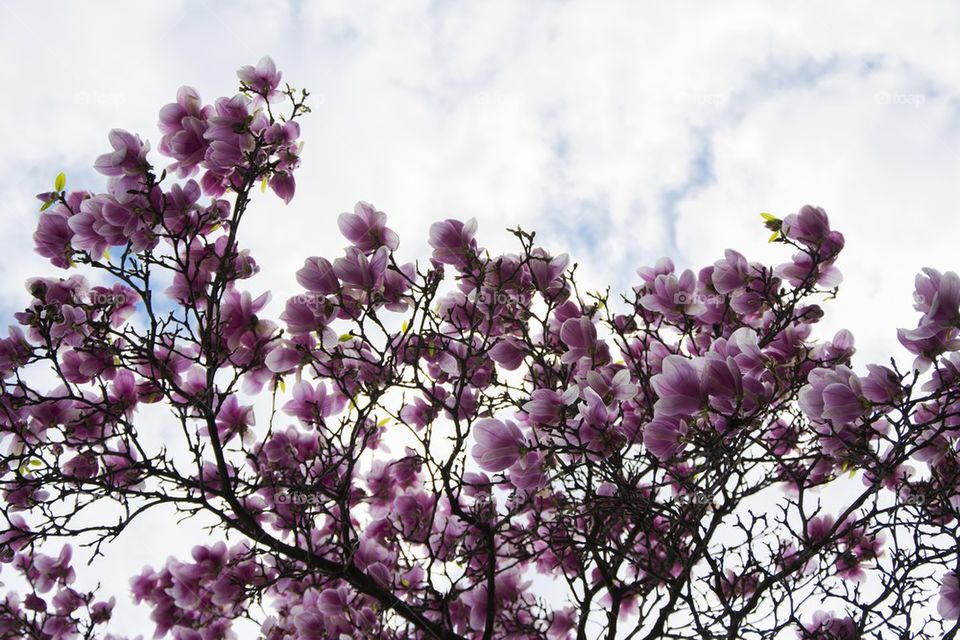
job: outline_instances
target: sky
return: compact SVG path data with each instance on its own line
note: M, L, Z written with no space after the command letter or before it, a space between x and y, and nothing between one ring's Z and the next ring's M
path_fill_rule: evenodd
M31 250L38 205L32 194L50 189L56 173L66 171L69 187L102 188L104 180L90 169L113 126L134 131L157 146L157 112L186 83L208 100L236 91L236 68L270 54L291 84L310 89L313 112L301 122L305 146L296 199L288 206L268 194L255 200L244 240L263 270L250 284L254 292L273 290L273 311L296 290L294 274L308 255L336 256L344 244L334 219L362 199L385 211L400 234L403 259L424 258L429 224L450 217L478 219L480 244L496 252L516 249L506 228L522 225L554 253L569 252L587 289L625 290L636 282L635 269L666 254L682 268L700 269L734 247L751 259L775 265L790 259L784 246L768 243L759 212L787 215L807 203L824 207L848 244L837 264L846 277L837 299L822 303L827 314L817 332L824 338L845 327L857 336L856 370L868 362L911 361L896 340L896 328L917 325L911 299L913 276L923 267L960 271L958 199L960 192L960 5L953 2L699 2L508 1L438 2L5 2L0 5L0 141L0 253L0 312L6 321L27 302L24 279L53 270ZM118 593L119 632L150 634L144 611L126 601L126 580L144 564L160 565L168 554L187 555L192 531L165 518L146 521L118 543L109 563L95 562L85 575Z

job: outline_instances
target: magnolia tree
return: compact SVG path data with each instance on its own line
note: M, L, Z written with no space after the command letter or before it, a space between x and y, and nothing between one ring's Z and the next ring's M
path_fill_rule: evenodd
M295 278L302 288L275 321L262 317L269 295L244 288L259 267L242 243L242 223L259 188L291 200L301 147L297 122L307 111L307 92L292 89L267 58L239 71L240 93L207 104L188 86L160 111L160 153L173 161L160 170L137 135L115 129L94 167L108 178L105 193L68 189L62 174L42 200L35 250L67 274L28 280L29 304L0 343L2 572L22 588L0 601L2 638L107 638L115 598L84 591L76 583L70 541L96 556L140 515L160 507L209 526L215 542L199 541L189 558L171 558L130 578L132 598L152 610L155 636L186 640L234 638L254 620L265 640L337 638L579 638L953 638L960 627L957 542L960 501L960 277L928 269L916 279L917 328L898 332L915 362L850 368L854 337L843 330L826 342L811 339L823 296L834 294L841 277L834 264L845 242L821 209L808 206L781 219L765 213L765 225L793 256L779 267L759 264L732 250L703 270L678 273L669 259L639 270L636 287L618 298L578 290L571 263L537 245L533 234L516 229L516 252L497 256L479 247L475 221L441 220L429 228L430 257L403 263L385 215L365 202L337 219L348 244L341 257L307 257ZM159 444L143 425L149 414L164 415L169 437Z

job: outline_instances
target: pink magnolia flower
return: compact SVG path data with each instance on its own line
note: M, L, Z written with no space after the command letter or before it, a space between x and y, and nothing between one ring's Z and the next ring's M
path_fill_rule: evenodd
M41 594L49 591L56 585L66 586L75 580L75 571L70 565L72 557L72 547L68 544L63 546L58 557L56 558L42 554L36 554L33 558L33 567L36 572L35 582L37 589Z
M738 252L728 248L725 252L725 259L714 263L714 269L711 275L712 284L718 293L723 294L731 293L745 286L751 276L750 266L745 257Z
M96 286L91 289L87 297L88 303L104 310L104 315L110 319L111 326L115 328L121 327L128 318L137 310L138 293L123 284L116 284L111 287Z
M356 247L366 253L372 253L382 246L386 247L394 252L399 246L399 236L392 230L386 227L387 217L382 211L377 211L373 205L362 201L355 204L354 213L342 213L338 219L338 226L342 234Z
M916 355L913 367L920 372L926 371L937 357L943 353L960 350L960 333L955 327L939 327L927 324L912 330L904 329L898 329L898 340L908 351Z
M696 286L697 282L692 270L686 269L679 278L672 274L665 274L657 275L652 286L653 291L641 297L640 304L648 310L662 314L671 320L678 319L681 315L696 316L703 313L707 310L697 294Z
M83 598L76 591L71 588L64 588L57 592L53 599L53 603L59 614L68 614L72 613L82 606L83 602Z
M398 497L393 504L396 516L399 521L400 527L404 537L413 542L425 542L429 536L434 512L434 500L431 495L423 491L410 491Z
M804 634L800 637L804 640L858 640L860 636L857 626L853 619L847 616L841 618L829 613L818 611L814 615L811 623L804 624Z
M215 115L210 116L204 134L207 147L204 157L204 167L208 169L200 181L205 193L218 197L224 193L227 187L238 187L242 179L236 173L238 169L242 170L247 162L247 154L256 148L255 134L266 128L268 121L263 113L255 109L251 99L239 93L232 98L223 97L216 100L214 107Z
M292 172L286 171L275 171L269 179L269 185L272 191L287 204L293 199L296 189L296 181Z
M687 432L687 426L685 421L679 417L662 415L656 417L642 428L644 447L660 460L667 460L677 455L685 446L683 439Z
M251 65L245 65L237 71L238 78L253 91L265 97L268 101L273 102L280 98L281 94L278 89L282 76L282 72L278 71L274 62L269 56L264 56L255 67Z
M413 424L418 431L424 428L435 420L439 414L440 409L432 403L429 404L419 397L415 397L412 404L405 405L400 412L401 419L409 424Z
M818 251L823 258L832 258L844 247L844 236L836 231L831 231L827 214L822 208L809 205L804 205L797 214L787 215L783 220L780 228L781 232L785 237L798 242L810 249Z
M525 442L523 435L518 427L511 421L502 421L487 417L476 422L473 431L476 442L471 453L482 469L489 472L497 472L505 470L517 462Z
M557 281L566 269L569 263L569 257L566 253L552 257L539 247L531 251L531 258L528 265L535 286L541 291L548 292L561 291L561 284Z
M631 372L625 368L604 367L600 369L588 371L586 375L586 382L589 387L600 396L605 403L622 403L635 397L638 391L637 387L631 380Z
M533 391L528 402L522 406L524 410L534 422L547 425L556 425L564 408L576 402L579 396L578 387L572 386L562 393L548 389L537 389Z
M70 267L70 257L73 251L71 245L74 233L68 222L69 214L64 208L59 207L41 214L37 228L33 236L36 252L40 255L49 259L54 266L65 269Z
M526 591L530 587L530 582L521 582L519 570L513 569L497 574L494 582L495 604L498 610L506 604L523 604L530 596ZM463 602L468 610L468 619L470 627L481 632L484 628L489 601L487 594L487 588L484 584L475 587L461 596Z
M656 414L662 416L691 416L701 409L704 399L704 393L701 387L701 374L690 360L682 356L670 355L663 360L662 367L662 372L652 377L650 383L659 398L654 406Z
M11 514L9 518L9 528L0 532L0 545L4 545L13 551L19 551L25 547L30 541L32 537L31 530L25 519L18 514Z
M914 308L924 314L924 318L927 322L941 326L956 326L960 320L960 276L951 271L942 274L937 270L930 268L923 268L923 274L916 275L915 282Z
M544 461L541 455L535 451L529 451L520 456L515 464L510 467L508 476L511 483L518 489L525 492L532 492L546 485L547 481L547 476L544 469Z
M570 318L563 323L560 330L560 340L567 346L567 350L562 357L562 362L569 364L577 362L583 358L590 358L599 351L596 326L589 318L581 316L576 318Z
M108 449L106 454L102 458L106 473L106 480L114 488L135 488L141 486L143 481L143 472L138 466L138 455L136 449L130 449L125 443L121 443L115 450Z
M520 367L526 354L526 349L522 342L513 336L507 336L496 343L489 353L491 358L506 369L511 370L515 370Z
M379 248L372 256L368 256L358 248L351 246L345 252L345 256L334 261L333 266L334 274L342 281L344 285L368 292L378 289L383 285L389 258L389 250L385 247Z
M286 323L289 334L296 336L323 331L337 315L337 310L334 300L315 294L304 294L288 299L284 310L279 318Z
M547 631L547 636L548 640L566 640L571 632L575 629L577 621L577 616L575 610L571 607L565 607L565 608L554 611L550 626Z
M400 313L408 308L409 292L411 288L411 283L415 280L416 274L415 266L410 262L399 266L398 270L388 269L385 274L383 285L382 296L386 309Z
M338 414L346 404L346 399L340 394L334 391L328 392L325 384L321 381L315 388L308 381L300 381L293 387L293 398L283 406L284 413L297 417L306 426L325 425L325 418Z
M616 418L617 412L609 407L594 389L587 387L582 393L583 402L579 404L578 409L581 427L585 425L597 427L605 427L608 422Z
M243 441L248 443L251 435L248 430L256 424L255 414L253 406L240 405L236 395L229 395L221 405L216 419L216 423L222 444L228 442L239 433Z
M204 158L208 144L204 136L207 126L207 120L212 110L210 106L204 106L198 92L191 87L183 86L178 90L176 102L165 105L160 112L158 126L163 135L157 150L176 161L169 168L177 171L180 177L186 177L196 172L197 168Z
M960 583L958 583L958 577L956 571L952 571L945 574L942 580L937 607L939 613L944 619L955 620L960 618Z
M239 347L246 337L263 332L256 314L262 311L270 299L270 292L264 293L254 299L248 291L239 291L231 287L224 296L221 315L221 330L227 346L234 351Z
M133 176L145 173L149 166L146 160L146 155L149 150L149 144L144 144L137 135L128 132L121 129L112 129L108 136L109 141L114 150L98 157L95 162L94 167L100 173L107 176L119 176L124 175Z
M810 284L816 284L828 288L837 287L842 281L842 275L838 268L831 264L823 263L815 263L813 257L807 252L798 252L792 258L792 262L779 265L775 270L775 274L785 279L794 287L798 287L805 283Z
M701 361L701 391L705 395L710 409L722 414L732 414L739 409L749 415L757 406L755 395L763 392L762 384L751 378L744 378L734 357L711 351ZM745 393L746 386L753 393Z
M265 358L266 368L271 372L278 374L290 372L314 360L313 352L316 342L315 338L308 334L304 334L270 348ZM329 328L325 328L321 336L324 341L324 345L336 344L336 336Z
M805 537L808 542L812 544L818 544L826 540L836 524L836 519L831 515L827 514L822 516L817 516L810 518L806 525Z
M112 616L113 608L115 607L116 601L115 596L106 601L100 601L96 602L91 606L90 617L92 624L101 624L109 621Z
M32 350L19 327L13 326L8 328L9 333L9 337L0 340L0 377L5 378L9 377L12 373L26 363L32 352Z
M308 291L324 295L328 295L338 292L341 284L334 273L333 265L323 257L312 257L305 260L304 265L296 274L297 282Z
M867 364L868 376L860 379L861 386L864 397L874 403L888 403L898 400L904 392L900 377L892 370L887 367L874 364Z
M953 271L942 274L938 271L927 268L922 275L916 276L915 309L923 313L917 328L912 330L898 329L898 339L910 352L917 355L914 365L915 370L925 371L938 356L946 352L960 350L960 337L957 330L960 325L960 278Z
M78 213L69 218L68 222L72 235L73 246L78 249L87 251L92 255L98 257L102 256L108 247L117 239L113 237L107 238L101 233L106 229L101 223L103 218L102 209L106 196L99 195L94 198L85 200L81 205Z
M108 399L113 406L126 414L128 418L131 416L139 401L136 379L133 373L126 370L117 373L109 388Z
M91 454L80 454L67 461L63 466L64 474L74 478L85 479L89 479L95 477L99 471L99 465L97 457Z
M846 366L840 365L833 369L819 368L812 370L808 377L808 383L800 392L798 399L799 405L806 415L815 420L828 420L837 425L850 424L867 413L871 405L864 395L859 378Z
M50 335L54 341L62 341L62 343L76 348L81 346L90 330L87 314L82 307L71 305L63 305L60 309L60 318L51 326Z
M466 223L456 220L450 219L432 224L429 233L429 243L433 250L433 259L440 263L452 265L459 269L465 268L477 253L477 244L474 237L477 229L477 223L475 219L471 219Z
M658 276L672 274L675 270L675 266L672 260L667 257L662 257L656 262L654 267L639 267L636 271L643 281L645 286L652 289Z

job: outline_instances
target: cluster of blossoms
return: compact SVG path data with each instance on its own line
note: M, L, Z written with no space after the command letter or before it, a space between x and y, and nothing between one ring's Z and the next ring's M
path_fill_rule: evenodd
M298 99L289 87L283 95L279 90L281 76L270 59L265 57L256 68L240 69L241 94L218 98L213 105L204 105L196 89L182 86L175 101L160 110L160 153L175 160L168 168L184 179L202 171L199 184L192 179L165 192L162 185L164 175L158 177L147 155L151 146L136 135L116 128L108 136L113 150L98 157L93 167L108 178L106 192L98 194L58 189L37 196L44 202L44 211L34 237L38 253L59 267L68 268L77 252L99 259L111 247L126 247L133 252L153 251L162 240L176 240L191 231L201 236L228 220L230 203L216 199L205 205L198 204L203 193L218 198L228 190L242 193L261 180L288 203L296 191L293 173L299 164L299 126L295 119L305 112L305 93ZM289 117L275 117L268 103L286 94L293 104ZM202 248L187 245L189 249L198 251Z
M275 569L261 565L242 542L229 550L223 542L212 545L195 547L192 552L193 562L181 562L171 558L162 570L154 571L148 568L131 580L132 595L136 602L148 601L153 608L152 620L156 623L156 633L161 636L176 628L182 629L177 635L185 640L218 640L229 635L230 627L229 619L243 614L242 603L247 589L261 588L277 577Z
M5 550L3 562L12 567L20 579L30 586L30 592L23 598L11 590L0 602L0 636L7 638L41 638L55 640L85 637L91 637L110 620L115 603L114 597L104 601L97 601L93 592L81 593L71 586L76 581L76 573L72 566L72 546L64 545L56 558L39 552L25 553L31 541L32 532L24 519L18 515L12 515L9 528L0 537L0 542Z
M400 238L383 213L364 201L336 221L347 243L340 257L309 256L294 277L302 289L270 320L270 297L242 286L261 267L240 244L240 225L259 182L289 202L300 150L296 119L308 109L267 58L239 71L241 93L206 104L187 87L160 113L160 152L173 159L174 185L156 173L139 136L116 130L95 167L109 178L105 194L66 190L63 178L46 195L34 242L55 267L89 272L29 280L30 303L0 342L0 485L7 528L0 535L0 569L13 568L32 588L24 599L12 592L0 606L0 629L10 637L91 638L109 620L113 604L76 591L69 546L55 559L40 550L63 536L107 540L155 505L171 504L187 517L210 514L230 541L198 545L189 561L171 558L159 569L148 567L130 581L135 601L151 607L156 636L188 640L234 639L244 620L255 620L265 640L340 638L524 639L778 637L793 630L799 638L940 637L960 629L956 552L942 549L959 535L960 278L928 269L916 282L920 327L899 337L918 358L912 375L881 364L854 371L854 337L845 330L822 342L812 336L824 310L813 300L836 292L843 238L820 208L807 206L781 219L764 214L775 241L794 250L790 262L768 267L733 251L695 273L665 258L638 271L638 284L618 300L578 290L567 255L553 255L517 228L518 251L495 256L478 244L476 221L443 220L429 227L430 259L415 263L400 259ZM155 445L139 418L149 403L166 407L181 440ZM125 518L91 525L77 514L119 507ZM829 514L820 505L825 486L845 488ZM939 592L937 612L924 610L925 600ZM274 115L284 97L291 102L289 115Z
M941 273L935 269L925 268L924 273L916 277L915 303L914 308L923 314L916 329L899 329L898 334L900 342L912 353L917 355L914 365L917 370L926 371L939 356L960 349L960 279L955 272Z

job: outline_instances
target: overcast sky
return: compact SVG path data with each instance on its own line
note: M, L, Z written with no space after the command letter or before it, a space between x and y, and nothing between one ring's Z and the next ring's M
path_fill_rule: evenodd
M352 2L4 2L0 7L0 141L0 251L4 252L0 305L5 321L27 301L23 280L52 270L31 251L38 206L32 195L49 189L57 172L66 171L69 187L102 188L103 180L89 169L95 156L107 150L106 132L114 126L137 132L157 146L156 114L182 84L194 85L206 100L235 92L235 68L271 54L289 83L311 90L313 113L303 120L304 152L297 197L288 207L272 196L258 197L244 239L263 269L250 288L274 291L274 308L296 288L293 274L307 255L337 255L342 245L334 217L365 199L388 213L407 259L423 257L428 225L446 217L478 218L481 244L493 250L511 250L508 225L535 230L545 246L578 262L589 288L631 286L635 268L668 254L682 267L700 268L719 258L727 247L775 265L790 258L783 246L767 244L759 212L787 215L807 203L823 206L848 243L838 265L846 277L838 299L827 303L821 336L849 327L858 339L857 367L894 356L905 365L911 360L896 342L895 328L917 324L911 301L913 275L923 266L960 271L958 200L960 189L960 4L952 2L671 2ZM119 632L152 632L126 598L126 580L146 562L158 567L169 553L185 555L190 536L157 518L136 528L113 556L80 575L118 591Z

